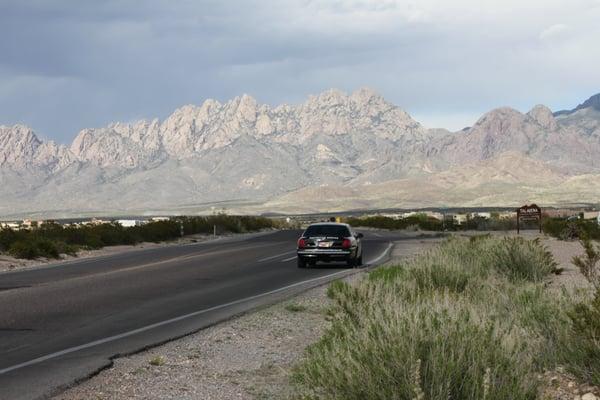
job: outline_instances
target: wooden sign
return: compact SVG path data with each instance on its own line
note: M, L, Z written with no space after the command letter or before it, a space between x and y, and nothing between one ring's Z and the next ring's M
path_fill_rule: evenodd
M540 207L535 204L525 205L517 209L517 233L521 232L520 231L520 221L538 221L539 228L539 232L542 233L542 212Z

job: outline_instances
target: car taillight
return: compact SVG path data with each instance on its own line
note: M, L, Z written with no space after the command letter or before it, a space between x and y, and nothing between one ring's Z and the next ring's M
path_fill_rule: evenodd
M342 247L345 249L347 249L351 247L351 240L347 238L344 238L342 243Z
M298 241L298 248L305 248L306 246L306 242L304 238L300 238Z

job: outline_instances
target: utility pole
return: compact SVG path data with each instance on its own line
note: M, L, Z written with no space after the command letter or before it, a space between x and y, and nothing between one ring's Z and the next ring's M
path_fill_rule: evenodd
M183 221L180 221L180 236L183 237L184 235L184 228Z
M217 233L217 228L215 223L213 226L213 237L216 237Z

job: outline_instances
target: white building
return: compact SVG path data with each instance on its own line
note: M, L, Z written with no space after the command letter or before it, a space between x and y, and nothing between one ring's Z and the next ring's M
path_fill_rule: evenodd
M491 218L491 212L473 212L471 215L472 218L476 218L477 217L487 219Z
M123 227L129 227L140 226L144 224L144 221L138 220L121 219L114 221L119 224Z
M454 214L453 217L454 222L458 225L462 225L462 224L467 222L467 214L464 214L460 213L458 214Z
M16 222L0 222L0 228L6 228L10 229L17 230L20 228L20 224Z

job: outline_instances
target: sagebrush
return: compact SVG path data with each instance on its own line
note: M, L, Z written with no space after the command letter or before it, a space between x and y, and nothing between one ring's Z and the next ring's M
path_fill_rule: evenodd
M297 385L299 398L310 399L483 399L535 399L538 392L537 372L570 362L573 371L582 366L583 358L571 357L567 349L576 347L568 299L548 292L545 287L546 282L557 266L551 254L539 241L529 241L519 238L497 238L486 236L471 240L453 238L436 248L402 265L377 269L354 287L339 281L331 285L327 294L334 300L333 324L320 341L308 348L305 359L295 368L293 378Z

